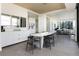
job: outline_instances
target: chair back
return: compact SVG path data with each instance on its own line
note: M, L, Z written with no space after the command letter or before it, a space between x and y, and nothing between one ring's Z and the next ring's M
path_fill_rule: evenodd
M32 36L28 36L28 40L31 41L35 40L34 39L34 37Z

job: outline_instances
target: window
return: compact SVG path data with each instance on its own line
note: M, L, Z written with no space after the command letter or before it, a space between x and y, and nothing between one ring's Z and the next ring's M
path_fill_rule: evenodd
M2 14L1 17L1 26L5 26L3 27L8 26L10 26L17 27L15 26L19 27L26 27L26 18L23 17L13 16L5 14ZM22 26L20 26L20 25L21 25Z
M53 21L53 28L56 29L54 28L64 29L62 28L69 29L73 29L73 26L75 29L75 21L71 20L63 20L65 21L62 20L60 21Z
M16 17L12 17L12 26L17 26L18 18Z
M11 17L6 15L1 15L1 26L3 26L10 25Z
M61 30L63 28L69 29L73 29L73 22L71 21L66 21L61 23L61 28L60 26Z

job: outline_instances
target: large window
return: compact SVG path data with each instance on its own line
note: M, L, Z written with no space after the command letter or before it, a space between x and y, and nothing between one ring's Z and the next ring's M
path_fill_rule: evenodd
M18 25L18 21L19 17L14 16L10 16L2 14L1 17L1 26L17 26Z
M73 29L73 21L65 21L61 23L60 26L61 30L63 28L69 29Z
M72 20L66 20L62 21L55 21L57 22L53 21L54 23L53 22L54 27L53 25L54 29L56 28L63 29L63 28L68 29L73 29L74 26L75 28L75 22Z
M12 17L12 26L17 26L18 22L18 18L16 17Z
M11 17L6 15L1 15L1 26L5 26L10 25L11 19Z
M13 15L2 14L1 17L1 26L5 27L9 27L7 26L12 27L26 27L26 18L24 17L13 16Z

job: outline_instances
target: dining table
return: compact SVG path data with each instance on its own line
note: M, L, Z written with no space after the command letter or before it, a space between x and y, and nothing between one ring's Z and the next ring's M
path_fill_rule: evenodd
M36 33L32 33L31 36L37 37L41 37L40 41L41 45L40 43L40 48L43 48L44 40L44 36L52 35L56 33L56 31L51 31L53 32L44 32Z

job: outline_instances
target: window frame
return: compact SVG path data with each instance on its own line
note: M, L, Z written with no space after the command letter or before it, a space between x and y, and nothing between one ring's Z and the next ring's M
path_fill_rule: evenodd
M11 16L11 26L15 26L15 27L19 25L18 22L18 21L20 18L16 16ZM13 25L12 20L12 18L17 18L17 24L15 25Z
M5 16L9 16L10 18L10 25L0 25L3 26L13 26L17 27L18 25L18 20L21 18L17 16L8 15L8 14L1 13L1 17L2 15ZM17 25L13 25L12 22L12 18L14 18L12 17L17 18ZM2 23L2 20L1 21Z
M6 14L1 14L2 17L2 15L5 16L9 16L10 18L10 25L2 25L1 23L1 26L11 26L11 16ZM2 23L2 20L1 21Z

